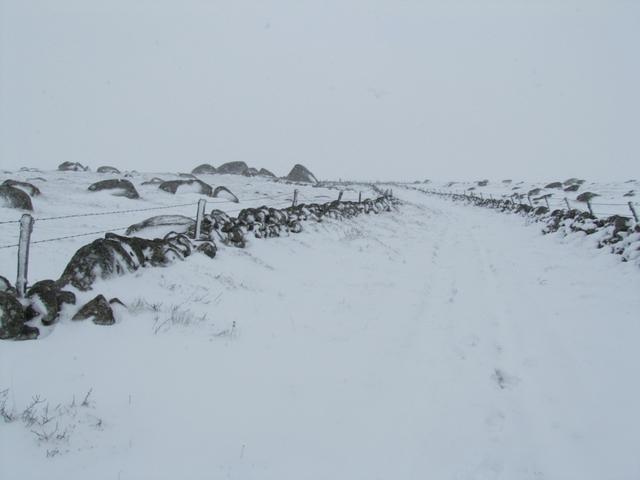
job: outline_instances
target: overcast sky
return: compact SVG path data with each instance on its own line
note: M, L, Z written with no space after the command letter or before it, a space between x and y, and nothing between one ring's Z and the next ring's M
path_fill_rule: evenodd
M551 181L577 175L592 180L640 178L640 1L592 0L414 1L384 0L272 1L0 0L0 167L8 169L30 166L51 170L64 160L78 161L94 168L105 163L125 169L186 172L198 164L241 160L283 176L295 162L306 165L320 178L440 179L519 178Z

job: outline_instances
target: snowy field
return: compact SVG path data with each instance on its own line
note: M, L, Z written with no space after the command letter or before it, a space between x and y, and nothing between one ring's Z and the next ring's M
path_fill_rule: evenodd
M640 284L639 268L590 245L588 238L540 235L540 225L527 225L521 217L465 206L394 186L394 194L406 202L395 212L362 216L346 221L305 222L301 234L266 240L252 240L244 250L222 246L214 260L199 254L166 268L143 269L132 275L98 283L93 292L78 293L78 306L65 306L60 321L36 341L0 342L0 404L13 421L0 424L0 471L6 479L416 479L640 479L638 446L640 390L638 385ZM172 195L138 183L161 173L133 178L143 200L130 200L86 192L87 185L106 176L89 173L22 173L22 179L41 176L42 196L34 199L35 218L197 202L198 194ZM294 186L253 178L214 175L201 177L213 185L227 185L243 202L217 205L231 212L245 206L289 204L294 187L320 203L337 197L336 190ZM162 212L194 215L195 205L175 209L35 222L34 241L126 226ZM33 245L30 280L57 277L74 251L95 236ZM117 309L117 324L107 327L69 320L78 307L98 293L120 298L129 308ZM14 280L15 249L0 249L0 274ZM0 245L13 244L18 237L15 224L0 225ZM16 211L0 208L0 220L16 220ZM357 198L356 191L345 193L345 199ZM615 187L620 197L628 184Z

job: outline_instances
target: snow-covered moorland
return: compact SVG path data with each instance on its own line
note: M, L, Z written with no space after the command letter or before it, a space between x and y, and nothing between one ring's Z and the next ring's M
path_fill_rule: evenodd
M81 478L114 479L167 478L391 478L626 479L640 476L636 436L640 426L640 388L634 383L640 358L637 347L640 276L637 266L590 247L585 236L541 236L539 224L526 225L522 218L464 205L396 187L393 193L404 202L395 211L340 221L306 222L301 233L267 240L251 239L244 250L220 244L215 260L199 254L165 268L146 268L129 275L97 282L91 292L76 291L77 305L64 305L59 321L52 328L42 327L38 341L0 342L0 470L3 478ZM161 174L141 174L130 178L142 198L132 199L85 191L89 184L110 176L88 172L23 172L10 178L40 177L41 196L33 198L34 218L188 204L165 212L193 216L199 193L171 194L141 183ZM232 213L246 206L290 204L294 187L300 190L301 199L335 200L337 191L232 175L201 175L212 186L226 185L241 202L214 204ZM152 211L43 221L34 224L34 241L127 226L158 213ZM73 253L98 235L32 245L29 279L57 278ZM116 325L104 326L70 320L76 310L98 293L119 298L127 307L115 307ZM1 276L14 277L15 249L0 249ZM15 223L0 227L0 245L14 244L18 235ZM2 208L0 221L17 219L16 210ZM343 195L356 200L359 187Z

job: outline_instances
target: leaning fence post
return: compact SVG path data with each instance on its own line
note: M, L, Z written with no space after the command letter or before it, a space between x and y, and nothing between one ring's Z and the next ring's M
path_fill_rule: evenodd
M342 198L343 194L343 193L342 189L340 192L339 190L338 201L339 202L340 202Z
M206 206L206 200L201 198L198 202L197 209L196 222L194 236L194 240L199 240L201 235L201 226Z
M568 210L571 210L571 207L568 199L565 196L564 200L566 204Z
M631 211L636 222L637 224L638 222L638 215L631 201L629 201L628 204L629 208Z
M359 192L358 203L362 203L362 193L361 191Z
M550 205L548 199L548 198L545 194L544 199L547 206L547 209L550 210Z
M298 191L297 189L294 189L293 201L292 202L292 207L295 207L297 205Z
M30 239L33 228L34 218L29 214L23 214L20 220L20 229L18 249L18 256L17 273L16 286L18 297L24 297L26 294L29 255Z
M593 210L591 204L589 200L587 200L587 203L586 201L588 208L589 212L593 217L594 213L593 215Z

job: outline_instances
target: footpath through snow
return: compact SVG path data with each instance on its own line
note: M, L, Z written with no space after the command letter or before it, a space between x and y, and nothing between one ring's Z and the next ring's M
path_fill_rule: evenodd
M245 251L224 247L214 262L204 258L101 283L97 289L135 307L110 328L64 321L48 336L35 342L5 342L1 344L0 390L8 388L8 406L20 411L37 393L54 405L81 399L93 388L87 406L76 405L58 419L68 438L43 440L21 421L0 425L0 470L3 478L93 479L186 478L291 478L624 479L640 477L637 434L640 429L639 349L640 271L615 257L539 233L539 225L526 226L521 218L459 205L416 192L396 191L407 203L395 214L360 217L348 221L311 224L299 236L251 242Z

